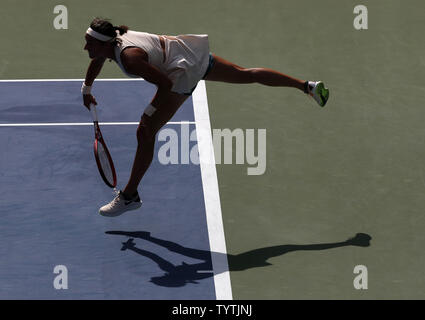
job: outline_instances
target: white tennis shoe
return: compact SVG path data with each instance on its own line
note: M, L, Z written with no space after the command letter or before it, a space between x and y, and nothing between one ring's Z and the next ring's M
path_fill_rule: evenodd
M130 200L125 198L123 192L119 191L114 199L108 204L104 206L99 209L99 214L103 216L110 217L115 217L120 215L127 211L135 210L141 207L142 203L138 194Z

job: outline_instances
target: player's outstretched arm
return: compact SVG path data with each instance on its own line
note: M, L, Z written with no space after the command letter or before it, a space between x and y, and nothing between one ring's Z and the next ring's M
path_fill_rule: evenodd
M82 86L81 93L82 91L83 97L83 102L85 107L89 109L90 104L94 104L97 105L97 103L94 97L92 96L91 91L91 87L94 81L99 74L103 66L106 59L107 58L105 58L101 57L92 59L87 70L85 80Z

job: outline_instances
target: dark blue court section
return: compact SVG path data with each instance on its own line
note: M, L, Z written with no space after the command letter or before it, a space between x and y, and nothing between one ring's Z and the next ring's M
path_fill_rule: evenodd
M92 126L71 126L25 127L0 127L0 175L1 179L0 208L0 299L216 299L210 262L209 243L200 170L199 165L160 165L156 152L153 164L144 178L139 191L144 202L140 210L128 212L117 218L106 218L98 214L98 208L113 199L114 195L111 189L105 186L98 173L92 149L94 135ZM34 82L0 83L0 123L87 122L91 121L90 113L81 105L80 82ZM155 88L144 81L97 81L94 93L102 109L99 113L100 121L138 121L143 109L155 92ZM103 126L102 131L117 168L118 186L123 187L128 180L136 146L136 125ZM56 290L53 285L56 275L53 271L58 264L68 268L68 290ZM193 120L193 100L189 99L171 121ZM179 133L181 125L166 125Z
M80 92L82 81L57 81L47 82L41 81L39 82L4 82L0 84L0 123L22 123L45 122L86 122L91 120L90 114L83 111L82 98ZM132 81L95 81L92 92L98 103L98 113L100 121L111 122L135 122L139 121L144 109L150 102L156 91L156 87L145 81L136 80ZM194 121L191 96L175 115L172 121Z

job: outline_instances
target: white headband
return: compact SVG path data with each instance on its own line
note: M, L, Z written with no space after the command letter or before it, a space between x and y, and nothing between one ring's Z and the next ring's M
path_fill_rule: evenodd
M104 35L96 31L89 27L86 32L86 33L95 38L101 41L108 42L106 41L110 41L116 38L117 37L112 37Z

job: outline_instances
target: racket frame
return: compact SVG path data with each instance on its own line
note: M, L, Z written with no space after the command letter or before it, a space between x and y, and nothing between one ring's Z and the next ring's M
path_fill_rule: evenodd
M94 126L95 135L94 148L94 154L95 158L98 168L100 174L104 182L111 188L115 188L117 184L117 180L115 168L109 151L103 139L99 124L95 105L91 103L90 110L92 115ZM113 181L112 180L112 184L108 180L103 170L98 152L98 146L99 142L103 146L105 153L108 159L109 164L111 168Z

